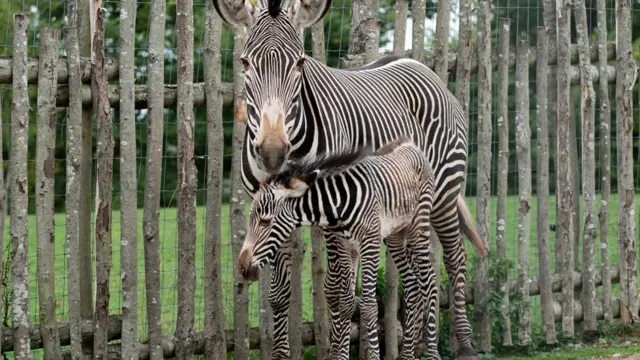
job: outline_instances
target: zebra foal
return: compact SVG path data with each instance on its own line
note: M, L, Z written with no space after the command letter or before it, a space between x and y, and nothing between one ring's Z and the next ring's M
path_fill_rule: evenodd
M296 228L305 225L319 226L325 233L328 262L325 290L331 314L331 349L329 359L348 359L350 321L355 309L355 287L359 259L362 263L362 293L360 312L366 322L366 334L371 345L369 359L380 359L377 326L376 282L380 258L380 243L383 238L402 279L407 309L400 359L415 359L415 346L420 339L424 309L428 310L428 359L440 359L437 348L435 321L437 315L435 274L430 261L429 227L434 191L434 180L431 166L422 151L407 138L400 138L373 152L368 147L290 164L286 170L268 177L261 185L252 203L248 232L238 259L238 269L246 280L257 280L261 267L274 263L275 258L284 253L278 251ZM361 329L361 336L365 336L365 329ZM285 358L287 354L277 354Z

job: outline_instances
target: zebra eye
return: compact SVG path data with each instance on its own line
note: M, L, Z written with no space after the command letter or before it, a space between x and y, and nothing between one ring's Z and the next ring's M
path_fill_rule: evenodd
M245 71L248 71L250 66L249 61L245 58L240 58L240 60L243 66Z
M301 71L305 61L305 58L303 57L301 58L297 61L296 66L297 70Z
M271 221L270 219L264 219L264 218L259 220L259 225L261 226L265 226L265 227L270 225Z

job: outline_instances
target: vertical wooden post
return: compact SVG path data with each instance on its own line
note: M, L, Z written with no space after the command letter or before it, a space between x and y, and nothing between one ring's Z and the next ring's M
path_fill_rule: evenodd
M477 214L478 234L485 243L485 248L490 248L488 243L489 237L490 215L491 160L492 156L491 141L492 137L491 86L492 67L491 62L491 0L481 0L478 5L479 9L478 44L478 148L477 173ZM480 311L477 317L477 325L475 330L478 340L479 351L491 352L491 320L488 311ZM476 271L476 277L477 281L475 298L478 303L488 296L488 257L482 257Z
M528 344L531 339L530 310L529 297L529 252L531 193L531 163L530 142L531 134L529 122L529 73L528 58L529 40L517 40L516 53L516 106L517 110L516 119L516 152L518 164L519 221L518 230L518 292L523 303L519 318L518 333L519 344L523 346Z
M2 218L0 221L0 253L4 254L4 236L6 213L6 190L4 182L4 170L0 175L0 214L2 214ZM0 164L4 164L4 162L1 149L3 149L2 134L3 125L2 110L2 97L0 94ZM3 258L4 257L0 256L0 279L4 276ZM0 309L4 309L4 298L0 295ZM0 356L4 355L3 354L1 346L0 347ZM0 326L0 338L2 338L2 330Z
M616 2L616 91L617 169L618 190L619 198L618 221L618 240L620 267L621 319L626 323L639 321L638 316L637 277L635 238L634 202L633 161L633 128L634 124L632 99L633 87L637 73L632 57L631 43L632 39L631 16L630 17L631 0L621 0Z
M96 9L98 9L94 25L94 30L92 58L92 82L91 86L94 112L96 116L97 138L97 171L96 176L98 183L96 195L96 298L94 320L94 359L106 359L107 353L107 321L109 306L109 277L112 264L112 235L111 231L112 215L112 184L114 143L112 122L107 87L108 83L104 55L104 13L101 0L94 0Z
M574 7L575 24L578 37L578 51L580 67L582 102L581 101L582 145L582 190L584 207L583 216L583 246L582 259L583 263L582 270L582 303L585 335L589 332L593 335L597 327L595 308L595 248L596 242L595 195L595 104L595 92L593 88L590 69L591 65L585 2L575 2Z
M13 332L14 354L15 359L24 360L30 359L30 319L28 265L28 190L27 169L29 114L30 107L28 94L27 73L27 37L29 18L27 14L19 13L14 15L13 50L13 69L11 141L11 159L12 177L8 181L13 183L10 205L11 218L10 223L13 296L12 301L13 318L12 322Z
M82 320L93 321L93 311L94 307L93 294L94 288L92 250L92 174L93 152L93 111L91 107L84 107L82 111L82 158L79 171L80 181L79 235L80 243L78 256L80 273L86 275L79 278L80 288L80 303ZM90 9L93 0L75 0L77 12L75 14L76 22L73 26L77 27L80 55L84 58L92 57L92 17ZM86 357L91 355L93 344L88 341L83 341L83 351Z
M222 98L219 89L221 82L221 60L220 56L221 46L222 21L215 10L212 0L206 3L205 19L204 50L204 70L205 92L207 111L207 148L208 152L207 165L207 206L204 263L204 285L205 327L204 331L205 343L205 360L214 360L226 358L226 342L225 333L226 325L222 295L221 250L222 243L221 218L223 179L223 162L224 142L222 108Z
M562 265L561 269L562 279L562 320L563 338L574 338L574 322L573 309L574 295L573 278L574 260L573 256L574 234L573 217L571 213L573 209L573 176L570 163L571 141L576 141L570 137L571 120L570 107L570 56L569 52L570 40L570 18L569 6L565 0L559 7L557 19L557 80L558 84L557 127L557 142L556 165L558 213L557 229L561 231L555 235L557 240L561 244L561 254Z
M539 283L540 289L543 331L546 332L548 345L557 343L555 328L551 282L551 258L549 240L549 224L548 217L549 195L549 155L548 112L548 40L546 27L538 27L537 32L536 90L537 109L536 114L538 130L537 139L537 171L536 175L537 203L537 226L539 270Z
M456 85L455 94L461 105L465 116L465 134L468 134L469 107L470 101L470 87L471 65L471 59L473 52L471 22L471 0L459 0L459 15L458 48L456 68ZM461 186L461 192L464 196L466 190L466 171ZM450 302L452 310L453 308L453 302ZM450 292L450 299L454 293Z
M234 267L234 346L234 360L249 360L248 314L248 283L242 277L237 268L237 260L244 241L245 231L245 197L241 179L241 157L246 125L236 120L233 133L231 185L230 202L230 217L232 256ZM240 64L239 58L244 46L246 35L244 30L236 28L234 38L233 64L234 70L233 84L234 98L234 107L238 107L241 94L244 88L244 80L238 68Z
M508 193L509 147L509 114L508 110L509 94L508 90L509 82L509 70L508 63L511 19L507 18L502 18L499 23L498 68L499 83L498 88L498 117L497 122L499 142L498 156L497 205L496 248L497 256L501 258L507 258L506 224L506 202ZM504 326L504 330L502 336L502 344L505 346L512 346L512 341L509 308L509 289L507 281L508 273L506 278L500 283L500 288L504 293L501 303L501 311L503 316Z
M330 349L330 344L329 340L330 332L329 319L326 296L324 289L324 283L326 275L325 264L325 240L322 231L315 227L311 229L311 248L312 270L312 289L313 299L314 329L316 352L317 358L323 359L328 356ZM312 34L313 44L312 53L313 57L322 62L325 63L324 21L320 21L312 26Z
M65 224L66 234L67 272L70 336L71 347L70 352L72 360L81 360L83 356L82 352L80 286L80 265L79 256L80 250L79 227L80 215L79 211L80 205L80 195L81 177L80 171L82 156L82 96L81 92L82 86L80 72L80 60L77 33L76 27L67 27L64 32L69 80L69 88L78 90L69 92L69 104L68 108L66 142L67 149L66 160L66 194L65 198L66 210L66 219Z
M41 28L40 35L40 54L39 59L37 105L38 110L37 133L36 166L36 179L37 199L36 203L37 261L39 308L40 327L44 351L47 359L61 359L60 344L56 319L55 276L54 257L55 253L54 212L54 179L56 124L56 106L55 99L57 84L57 67L59 52L60 31L52 28Z
M120 145L121 161L120 178L121 188L120 193L121 257L122 305L122 357L130 360L137 360L138 356L137 347L137 275L138 271L137 264L137 187L136 164L136 132L134 86L135 72L135 36L136 0L123 0L121 4L120 25L120 52L119 56L120 96Z
M543 10L544 23L547 29L548 49L548 57L552 59L557 59L557 40L558 42L556 11L557 11L556 0L544 0L543 4L544 12ZM558 94L557 73L557 61L555 66L549 66L548 77L548 92L549 124L552 129L556 129L558 112L557 111ZM555 220L556 226L554 250L554 257L555 269L557 273L562 273L562 252L560 239L562 238L562 230L559 225L562 221L562 214L558 213L558 201L557 196L555 204L556 210L556 218ZM555 154L556 156L550 158L550 163L556 163L555 173L557 174L557 156L558 152L556 147L557 139L557 131L551 131L549 147L550 154ZM556 195L559 193L556 187Z
M176 358L185 360L193 357L194 346L193 341L195 282L196 206L196 195L197 177L194 159L194 127L193 86L193 8L191 0L178 0L176 7L176 22L178 41L178 58L177 65L178 71L177 94L178 152L178 256L180 263L178 270L178 314L175 334L176 342Z
M421 61L424 53L424 41L425 31L424 26L426 14L426 0L416 0L412 2L411 16L412 18L412 49L411 54L413 59Z
M160 186L163 146L164 114L164 43L166 0L152 0L150 5L149 26L148 87L148 99L146 173L144 200L143 229L144 245L147 321L148 331L150 360L163 360L163 355L161 344L162 331L161 324L160 270L160 243L159 224L160 202Z
M609 94L609 85L606 76L601 75L606 74L607 64L607 34L606 11L606 0L597 0L598 55L600 99L600 136L601 140L600 147L601 200L600 205L599 220L600 240L603 298L603 309L604 321L612 321L611 286L608 234L609 207L611 183L611 161L610 163L611 149L610 135L611 131L611 114Z

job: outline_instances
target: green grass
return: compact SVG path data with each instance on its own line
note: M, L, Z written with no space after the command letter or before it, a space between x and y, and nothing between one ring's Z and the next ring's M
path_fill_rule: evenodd
M551 352L539 352L532 356L499 356L498 358L505 360L528 360L535 359L558 360L577 360L597 358L606 358L611 357L616 354L623 355L631 355L640 353L640 346L636 345L635 346L623 347L598 348L596 347L574 348L564 348Z
M177 309L177 217L175 208L162 209L160 216L161 262L161 293L163 333L168 336L174 332ZM55 256L56 290L58 321L67 321L68 308L66 295L65 226L65 214L55 214L56 251ZM227 327L233 327L233 286L232 275L234 259L231 254L228 213L228 205L224 205L222 211L222 263L223 297ZM196 285L195 303L196 331L203 330L204 303L203 294L203 258L205 209L201 207L197 209ZM111 294L110 305L110 314L119 314L121 305L120 254L120 212L113 212L113 264L110 281ZM144 258L142 238L142 208L138 212L138 296L139 335L141 339L146 338L146 326L144 268ZM32 323L38 323L37 281L36 272L36 216L29 216L29 268ZM517 230L517 197L509 197L507 204L507 239L508 257L515 261L518 253ZM307 250L303 270L303 316L305 321L312 321L312 293L310 255ZM530 275L536 275L538 271L536 216L537 203L534 197L531 209L531 230L529 248ZM609 246L612 263L616 263L618 258L616 217L618 204L616 195L612 195L610 203L609 236ZM250 286L250 326L258 326L258 298L257 283ZM491 246L495 248L495 220L496 198L491 199ZM7 219L5 229L5 265L9 240ZM551 206L549 210L550 223L555 223L555 206ZM474 198L468 198L468 205L474 215L476 207ZM539 319L539 311L534 303L533 319L534 325ZM304 240L310 250L308 229L303 229ZM552 253L555 240L555 233L550 233L550 238ZM470 254L476 253L466 241ZM599 263L600 245L597 257ZM550 204L555 204L555 200L551 199Z

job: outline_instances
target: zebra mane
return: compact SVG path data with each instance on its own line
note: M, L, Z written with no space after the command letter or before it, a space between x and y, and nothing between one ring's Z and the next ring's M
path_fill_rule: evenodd
M397 139L387 143L377 150L373 152L369 146L361 146L357 148L334 154L324 154L310 160L302 160L290 162L286 168L279 173L271 175L265 180L265 183L274 183L287 184L294 178L305 178L310 176L317 171L334 174L345 170L360 163L367 158L374 156L382 156L391 153L399 147L412 141L409 138L402 136Z
M282 7L282 1L284 0L268 0L268 9L269 15L274 18L275 18L280 14Z

